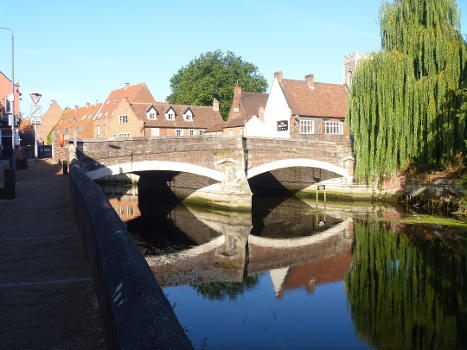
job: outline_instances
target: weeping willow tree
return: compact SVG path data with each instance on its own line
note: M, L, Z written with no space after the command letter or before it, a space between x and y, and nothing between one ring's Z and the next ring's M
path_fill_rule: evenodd
M461 98L450 98L458 95L466 79L467 52L465 43L460 33L460 15L454 0L400 0L393 3L384 3L381 8L380 18L382 50L371 55L369 59L362 61L355 73L350 93L348 114L354 142L354 150L356 157L356 179L378 179L385 175L391 175L399 168L403 170L413 161L434 166L447 165L458 151L465 152L466 124L466 113L460 113Z
M454 250L448 247L442 239L425 240L421 238L409 240L405 234L397 234L387 229L379 223L356 223L355 224L355 244L353 265L345 280L351 314L358 336L377 348L386 349L466 349L466 319L467 315L466 294L466 269L465 248Z

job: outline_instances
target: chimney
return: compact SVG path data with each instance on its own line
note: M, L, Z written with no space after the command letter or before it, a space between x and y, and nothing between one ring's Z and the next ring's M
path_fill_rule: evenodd
M305 80L307 84L310 88L311 89L315 89L314 82L314 75L312 74L310 74L305 76Z
M215 98L214 97L212 107L214 111L219 111L219 103L217 99Z
M75 110L79 108L79 106L77 105L73 106L75 107Z
M130 83L126 82L125 85L124 90L125 88L125 90L129 87Z
M234 96L237 95L237 96L242 94L242 89L237 83L234 88Z
M278 79L277 80L280 82L278 83L282 83L282 80L283 76L281 71L276 72L274 73L274 77Z
M264 106L260 106L259 109L259 114L258 116L261 121L264 122L264 114L265 108Z

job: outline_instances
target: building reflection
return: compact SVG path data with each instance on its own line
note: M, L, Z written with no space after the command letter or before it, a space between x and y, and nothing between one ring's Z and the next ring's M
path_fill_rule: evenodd
M257 200L252 214L235 214L201 209L180 204L170 208L163 202L142 203L135 188L115 189L106 189L111 204L122 220L126 223L137 244L141 249L161 286L165 287L183 284L191 284L206 297L226 295L253 286L258 280L257 275L264 273L270 274L275 295L280 299L290 291L301 288L311 292L320 284L343 280L352 260L353 226L351 218L337 210L318 211L297 199L285 197L271 201ZM145 216L141 217L140 205L144 207Z

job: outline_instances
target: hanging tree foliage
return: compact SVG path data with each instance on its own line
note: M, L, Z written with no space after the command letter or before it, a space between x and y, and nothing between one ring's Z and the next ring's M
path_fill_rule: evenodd
M465 85L467 56L466 44L460 33L460 16L454 0L397 0L393 3L384 3L381 8L380 19L382 43L382 50L361 62L355 74L350 94L348 114L354 139L354 149L356 157L356 177L370 179L393 174L397 168L405 169L411 161L432 165L447 165L458 151L465 151L466 125L466 113L459 113L462 102L458 94Z

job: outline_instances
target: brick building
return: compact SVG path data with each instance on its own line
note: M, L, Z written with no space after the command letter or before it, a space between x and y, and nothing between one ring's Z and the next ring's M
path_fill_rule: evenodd
M143 82L132 86L126 83L125 87L112 91L103 103L98 103L93 105L89 103L82 107L76 106L73 108L66 108L56 126L53 133L57 135L61 133L68 139L73 137L75 130L78 138L99 138L116 137L120 132L119 130L110 128L114 116L117 108L123 100L137 102L155 102L155 100L147 87Z
M219 104L215 99L212 106L175 105L164 102L154 102L150 103L132 102L124 99L117 108L115 112L115 116L109 123L109 130L112 130L110 137L127 137L150 136L189 136L202 135L206 129L215 124L223 122L219 110Z
M11 128L8 124L8 115L6 109L6 101L11 98L12 90L12 83L0 70L0 158L11 158L12 133ZM17 81L15 85L14 108L15 114L18 119L20 115L19 102L21 94L19 91L19 85ZM17 138L17 142L19 142L19 138Z
M223 126L223 134L232 135L247 135L249 129L261 128L261 126L264 122L264 111L269 95L266 93L261 93L243 92L240 86L236 85L234 89L234 94L228 119Z
M46 144L48 136L51 132L60 119L63 113L63 110L55 100L52 100L51 104L46 112L42 117L41 124L36 126L37 132L36 139L41 143Z
M315 82L313 74L306 75L304 80L283 79L282 72L274 73L274 78L270 93L265 108L263 129L251 130L248 135L276 137L284 138L315 139L332 141L349 140L350 136L349 131L344 124L347 111L347 91L344 84L334 84Z

